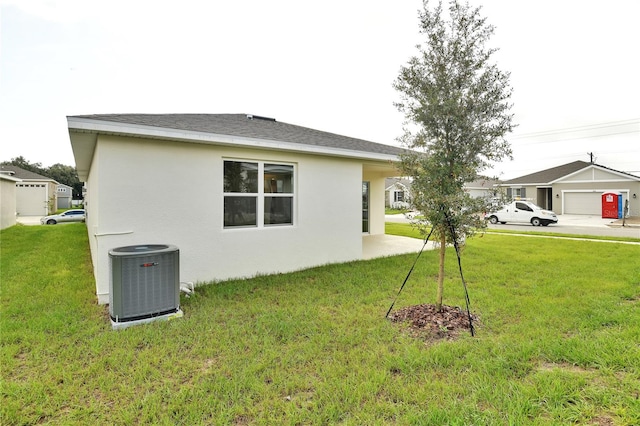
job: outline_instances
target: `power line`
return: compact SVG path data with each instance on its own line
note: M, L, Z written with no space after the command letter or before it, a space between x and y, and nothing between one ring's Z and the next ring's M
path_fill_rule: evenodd
M535 161L545 161L565 159L578 158L588 158L589 153L582 151L572 151L560 153L555 152L549 155L545 156L536 157ZM597 162L597 158L608 157L615 153L609 152L600 152L592 150L595 160L593 161ZM623 160L616 160L615 162L619 164L632 164L637 165L638 161L631 159L627 159ZM526 156L524 154L521 158ZM635 150L634 153L639 151ZM516 161L522 161L520 160L513 160Z
M525 133L513 136L512 139L524 139L556 135L566 133L572 133L590 131L631 125L636 124L640 124L640 118L635 119L607 122L581 126L547 130L536 132ZM611 133L609 134L614 134L633 133L640 130L640 129L635 130Z
M538 155L548 151L541 151L536 155L534 163L525 159L530 155L518 155L518 153L514 153L513 166L510 161L504 161L494 165L495 168L499 169L506 166L510 170L516 163L521 175L528 174L527 172L538 171L545 166L540 166L541 163L548 163L548 164L579 160L589 161L589 155L586 150L580 149L581 150L572 149L574 150L563 152L548 152L547 155ZM593 159L595 163L603 165L608 165L613 162L612 167L623 172L634 174L639 172L635 170L638 166L638 162L635 158L640 158L640 151L636 150L623 151L623 153L628 154L624 159L615 158L611 158L611 154L616 154L615 152L591 150L593 153Z
M563 141L577 140L582 139L592 139L618 135L625 134L638 133L640 137L640 129L637 130L621 132L601 134L597 135L577 136L573 137L559 138L555 138L550 140L542 141L537 141L526 143L522 143L519 145L532 145L545 144ZM526 138L515 137L512 139L524 139Z

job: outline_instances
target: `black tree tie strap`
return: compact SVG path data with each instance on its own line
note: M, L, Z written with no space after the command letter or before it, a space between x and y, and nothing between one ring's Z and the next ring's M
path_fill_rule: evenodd
M460 274L465 294L466 306L468 317L471 336L475 336L475 330L473 324L472 317L470 313L470 300L466 283L463 274L461 263L461 259L460 255L458 242L457 237L454 226L452 224L448 214L445 213L445 217L450 230L453 241L454 247L456 252L459 269Z
M426 238L423 245L416 258L405 279L403 283L393 301L384 318L388 318L389 315L396 302L398 297L402 291L410 276L416 264L428 242L433 232L433 227L430 232Z

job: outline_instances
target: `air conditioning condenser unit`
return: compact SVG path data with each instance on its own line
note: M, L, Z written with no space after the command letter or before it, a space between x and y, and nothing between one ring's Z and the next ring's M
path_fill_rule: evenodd
M147 244L114 248L109 251L110 269L109 310L112 326L115 329L162 319L169 319L182 316L180 308L179 255L179 250L175 245L155 244Z

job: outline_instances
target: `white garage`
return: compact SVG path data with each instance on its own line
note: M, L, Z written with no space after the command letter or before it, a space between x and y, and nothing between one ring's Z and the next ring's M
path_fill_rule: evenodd
M0 165L0 173L17 179L15 193L16 211L19 216L44 216L54 213L56 209L56 191L58 182L48 177L21 168L10 164Z
M17 213L21 216L46 216L48 213L48 203L47 184L32 184L20 183L16 185L16 195Z
M564 214L600 215L602 213L601 200L602 192L565 192L563 197L564 205L562 210Z

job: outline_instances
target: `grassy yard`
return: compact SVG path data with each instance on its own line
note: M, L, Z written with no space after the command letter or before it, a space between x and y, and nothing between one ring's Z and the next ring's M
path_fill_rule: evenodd
M416 255L410 255L321 267L294 273L218 283L198 288L196 296L182 301L185 318L112 332L105 307L96 305L85 224L57 226L16 226L0 232L1 336L1 424L166 424L210 424L481 425L640 425L640 245L519 237L489 234L469 239L462 258L473 311L481 317L476 336L429 344L413 338L383 317ZM433 302L437 272L437 252L425 252L395 307ZM445 302L450 305L465 305L452 251L448 257Z

